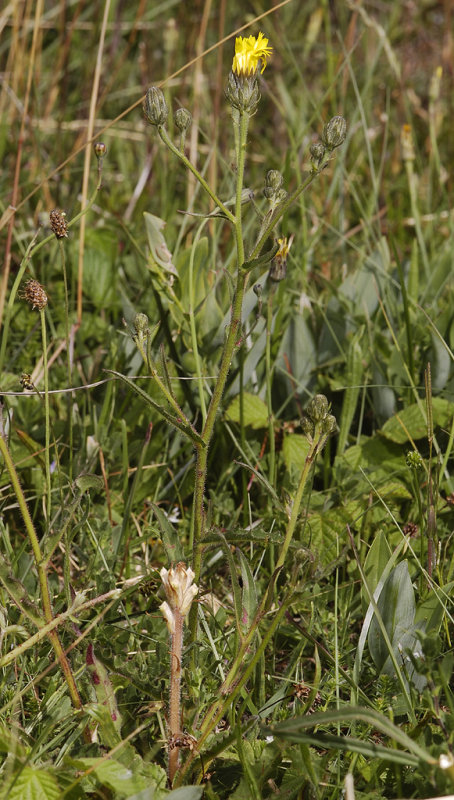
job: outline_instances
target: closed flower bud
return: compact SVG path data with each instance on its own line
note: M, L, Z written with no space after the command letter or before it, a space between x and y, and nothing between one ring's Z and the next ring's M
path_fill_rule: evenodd
M68 226L66 220L66 214L62 212L55 209L49 213L50 226L57 239L68 237L68 231L67 233Z
M270 170L266 173L265 180L265 186L263 192L264 196L269 199L275 198L276 194L280 191L283 184L283 176L279 171L275 170Z
M148 334L149 330L149 321L147 315L143 313L137 313L134 318L133 324L137 336L142 336L142 337Z
M192 121L192 115L186 108L180 108L175 111L174 117L174 121L176 126L181 133L185 133L191 125Z
M322 141L326 148L330 151L340 146L345 141L347 129L347 125L345 119L341 116L335 116L325 125L322 134Z
M156 87L152 87L147 90L145 101L143 105L144 114L151 125L161 126L165 125L168 117L168 108L162 91Z
M106 145L102 142L98 142L94 144L94 152L97 159L102 161L102 160L107 154L107 149Z
M321 394L317 394L310 401L306 409L306 413L315 424L318 422L323 421L327 416L329 412L329 404L327 398Z
M32 306L32 309L39 308L37 309L42 310L48 305L48 297L44 288L36 279L29 279L25 285L23 296L28 303Z
M304 415L301 420L300 424L304 434L308 439L312 439L314 435L315 431L315 427L313 421L306 415Z
M318 169L323 160L325 156L326 150L324 145L320 142L314 142L310 148L310 153L314 169Z
M336 419L333 414L328 414L324 419L322 425L322 430L325 435L329 435L334 432L337 428L337 423Z

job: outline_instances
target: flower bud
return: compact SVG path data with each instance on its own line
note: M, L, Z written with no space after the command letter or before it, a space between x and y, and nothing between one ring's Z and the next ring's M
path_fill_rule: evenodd
M156 87L152 87L147 90L145 101L143 105L144 114L151 125L161 126L165 125L168 117L168 108L162 91Z
M330 151L340 146L345 141L347 129L347 125L345 119L341 116L335 116L325 125L322 134L322 141L326 148Z
M300 424L304 434L308 439L312 439L315 432L315 428L314 424L308 415L304 415L301 420Z
M66 213L54 209L49 213L50 226L57 239L68 237L67 231L68 227L65 217L66 217Z
M327 417L329 410L329 406L327 398L321 394L317 394L310 401L306 409L306 413L315 424L322 421Z
M98 161L102 161L103 159L107 154L107 149L106 145L102 142L98 142L94 144L94 151L95 155L98 160Z
M176 126L181 133L186 133L191 125L192 121L192 115L187 109L183 108L178 108L175 113L174 117L174 121Z
M263 192L264 196L269 199L274 198L281 188L283 184L283 176L279 171L275 170L270 170L266 173L265 180L265 186Z
M323 434L327 436L334 432L337 428L337 423L336 419L333 414L328 414L324 419L322 423L322 428Z
M310 153L312 160L312 165L314 170L317 170L320 166L325 156L326 150L324 145L320 142L314 142L310 148Z
M137 336L142 337L146 336L149 331L149 321L147 315L143 313L137 313L134 318L133 324Z

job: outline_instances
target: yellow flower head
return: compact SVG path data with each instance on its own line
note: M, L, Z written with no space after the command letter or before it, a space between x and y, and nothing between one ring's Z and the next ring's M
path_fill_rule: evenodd
M268 44L268 39L260 32L258 37L253 36L245 37L237 37L235 43L235 54L232 66L232 72L239 76L246 76L254 74L257 71L260 61L261 65L261 73L265 69L268 57L272 54L272 48Z

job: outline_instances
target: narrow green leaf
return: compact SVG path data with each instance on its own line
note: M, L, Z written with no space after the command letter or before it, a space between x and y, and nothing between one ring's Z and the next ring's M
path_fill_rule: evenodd
M242 270L247 272L257 267L264 267L268 265L277 253L279 249L279 244L275 243L270 249L256 258L249 261L244 262L241 267Z
M158 522L161 534L163 544L168 560L169 565L185 560L184 551L177 531L174 527L165 513L158 505L151 503L151 506Z
M118 378L126 384L148 404L160 414L171 424L196 443L205 447L204 441L194 429L190 426L181 421L168 412L165 408L152 399L138 384L127 377L113 370L108 369L104 371Z
M437 763L430 753L420 746L399 727L390 721L386 716L372 709L355 706L346 705L333 710L291 718L272 726L266 727L265 731L281 738L296 740L297 735L307 729L341 723L345 724L349 721L361 721L378 730L422 761L428 764L433 764Z

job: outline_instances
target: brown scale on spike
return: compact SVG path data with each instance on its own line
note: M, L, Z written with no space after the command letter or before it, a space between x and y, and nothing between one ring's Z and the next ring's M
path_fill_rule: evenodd
M24 289L23 296L28 303L32 306L32 309L37 308L40 310L44 309L48 303L48 296L43 286L35 279L31 279L26 282Z
M57 239L68 237L68 226L66 220L66 214L54 208L49 214L50 224L51 228Z

